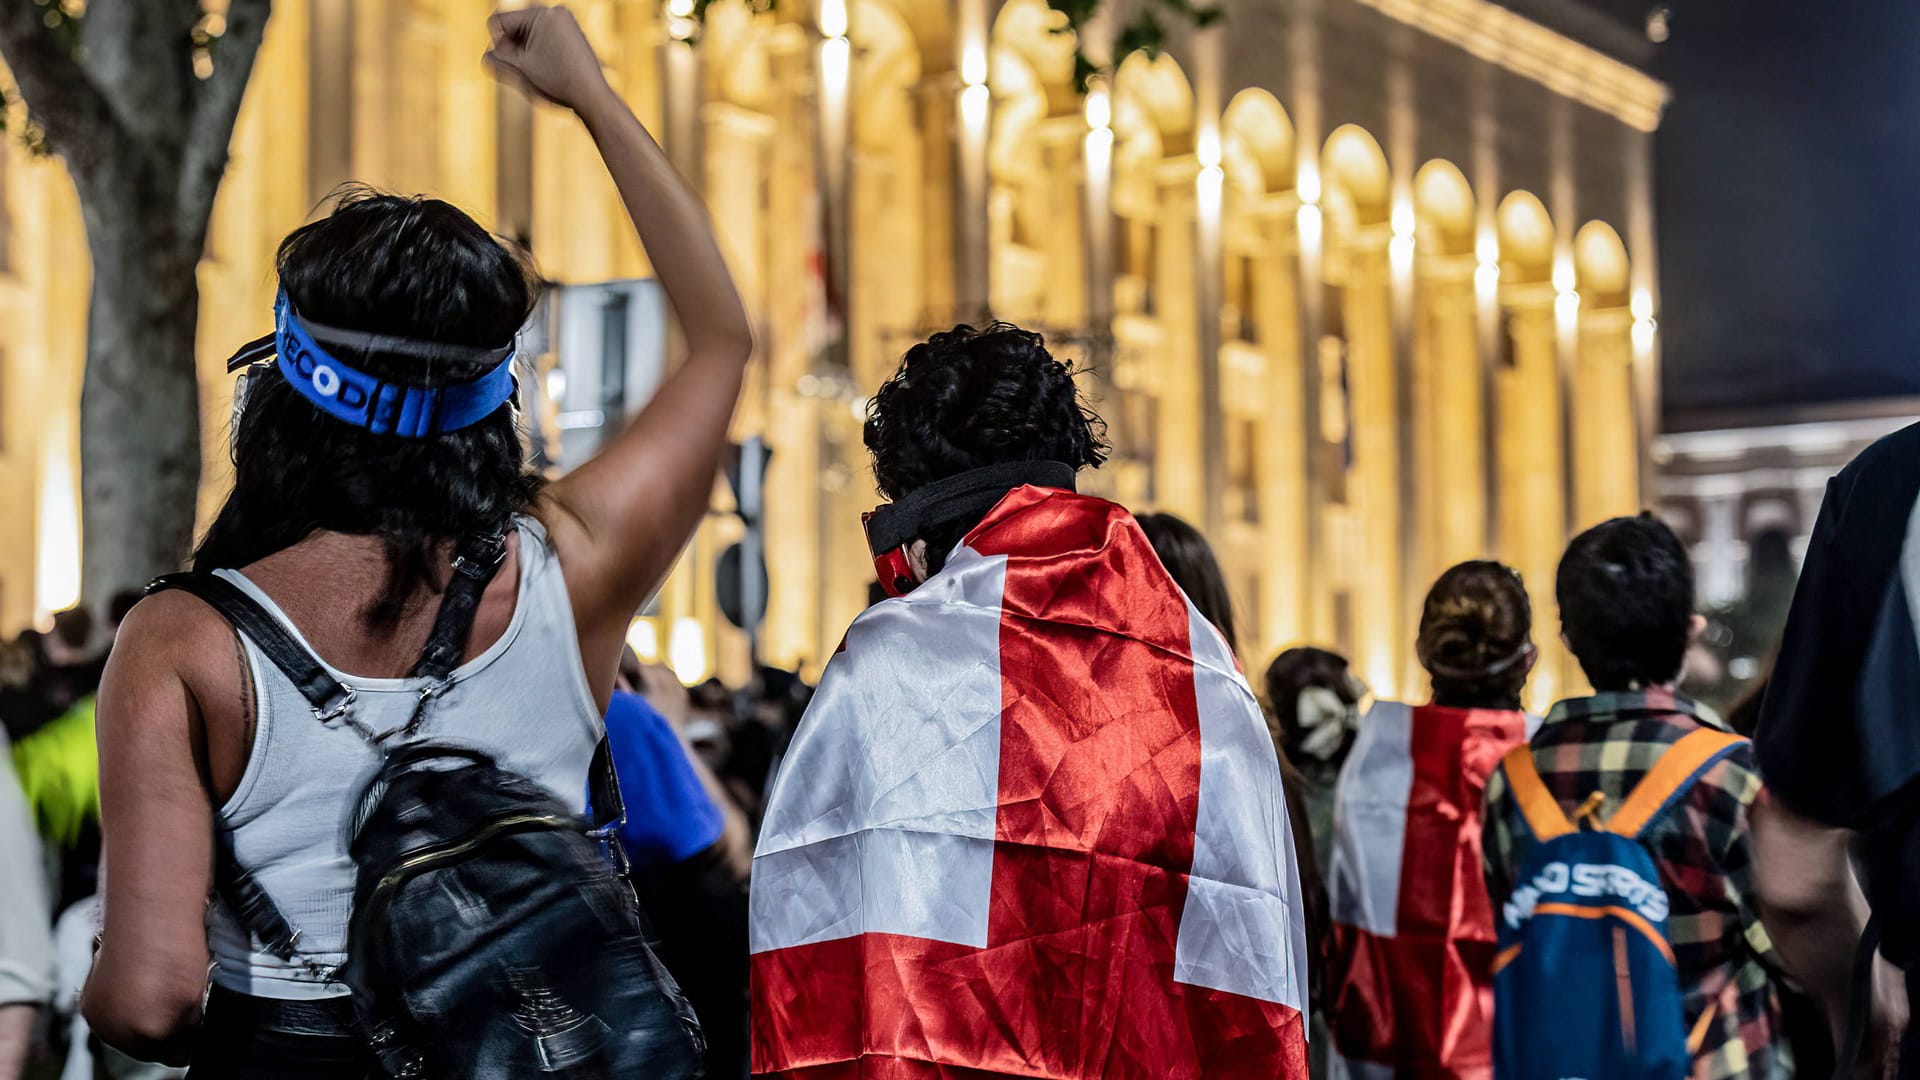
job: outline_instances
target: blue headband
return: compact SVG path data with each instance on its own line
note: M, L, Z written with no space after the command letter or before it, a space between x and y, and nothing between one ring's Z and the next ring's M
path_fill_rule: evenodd
M275 301L276 331L270 340L280 374L303 396L332 417L374 433L420 439L469 427L489 416L514 395L513 362L515 351L511 345L495 349L442 344L331 328L306 321L297 314L283 292ZM421 358L493 361L490 369L472 381L431 388L392 382L351 367L319 344L323 340L337 349ZM231 368L254 354L264 354L267 338L237 353Z

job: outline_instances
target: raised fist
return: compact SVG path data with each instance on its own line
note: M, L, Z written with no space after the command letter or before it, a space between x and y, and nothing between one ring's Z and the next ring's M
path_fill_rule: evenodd
M578 108L607 85L597 57L572 13L564 7L533 4L521 9L495 12L487 21L492 45L483 58L499 78L521 85L544 99L569 108Z

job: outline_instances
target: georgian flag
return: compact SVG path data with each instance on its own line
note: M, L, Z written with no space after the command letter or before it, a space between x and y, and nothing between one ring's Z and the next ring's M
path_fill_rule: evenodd
M1481 829L1485 781L1507 751L1527 741L1541 721L1519 712L1459 709L1380 702L1366 715L1336 786L1334 830L1328 884L1332 930L1328 1014L1334 1044L1330 1057L1333 1077L1378 1080L1410 1075L1434 1078L1491 1078L1492 964L1496 949L1495 928L1482 870Z
M1042 1077L1072 1080L1245 1076L1305 1078L1305 940L1295 859L1275 754L1255 700L1218 633L1185 600L1124 508L1073 492L1027 487L1011 492L963 542L941 573L906 597L878 604L855 621L801 724L772 795L755 861L751 905L753 1068L756 1074L798 1078Z

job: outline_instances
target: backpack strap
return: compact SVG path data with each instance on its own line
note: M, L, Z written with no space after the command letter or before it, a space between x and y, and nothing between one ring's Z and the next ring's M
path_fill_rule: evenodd
M1669 747L1627 795L1606 825L1608 831L1633 838L1683 795L1700 776L1735 748L1747 742L1745 738L1731 733L1703 727L1688 734Z
M1543 843L1573 831L1573 826L1559 806L1558 801L1546 787L1534 762L1530 745L1521 743L1504 756L1502 764L1515 800L1536 840Z
M188 572L162 576L147 586L146 595L169 590L184 591L204 601L253 644L289 679L323 722L345 717L356 695L330 675L313 654L251 596L231 582L212 573ZM238 857L230 829L215 827L215 889L238 924L267 952L286 962L305 965L315 975L330 979L333 975L298 952L300 934Z
M453 562L453 572L444 591L433 628L412 674L443 682L463 656L477 610L486 589L499 568L506 550L504 533L492 532L469 537L462 545Z
M316 657L254 598L228 580L211 573L193 572L166 575L153 581L146 590L147 595L169 590L185 591L209 605L250 641L287 677L324 722L343 716L355 698L353 691L332 677Z

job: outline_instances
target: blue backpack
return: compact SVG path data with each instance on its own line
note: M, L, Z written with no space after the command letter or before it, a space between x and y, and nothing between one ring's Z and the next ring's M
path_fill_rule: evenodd
M1535 841L1521 863L1513 893L1497 916L1499 949L1495 961L1495 1075L1501 1080L1674 1080L1688 1076L1714 1011L1710 1004L1689 1032L1685 1025L1682 991L1665 929L1670 904L1654 861L1636 837L1744 738L1705 728L1685 736L1665 752L1604 825L1595 820L1596 797L1570 822L1542 781L1528 746L1517 747L1502 761L1508 782Z

